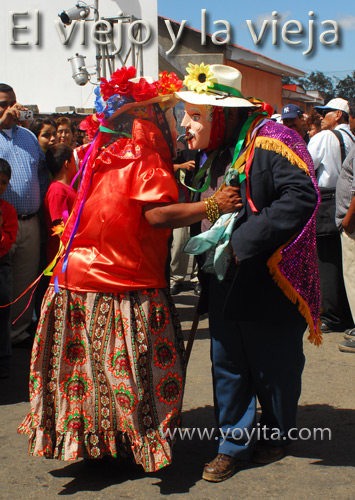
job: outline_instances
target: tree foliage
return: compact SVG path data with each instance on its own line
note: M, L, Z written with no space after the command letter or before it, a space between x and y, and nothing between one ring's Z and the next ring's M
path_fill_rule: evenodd
M283 76L282 79L282 85L298 84L297 79L298 78L294 78L287 76Z
M353 71L351 75L347 75L344 79L330 77L319 71L314 71L302 78L283 77L282 81L283 85L294 84L301 86L306 90L318 90L323 97L325 103L336 97L347 99L355 97L355 71Z
M353 71L351 75L347 75L344 79L336 79L337 81L335 88L335 96L338 97L344 98L344 99L348 100L355 97L355 71Z
M325 104L334 97L334 81L332 78L328 77L323 73L319 71L315 71L317 72L312 72L304 78L299 78L300 85L302 85L305 90L318 90L324 98Z

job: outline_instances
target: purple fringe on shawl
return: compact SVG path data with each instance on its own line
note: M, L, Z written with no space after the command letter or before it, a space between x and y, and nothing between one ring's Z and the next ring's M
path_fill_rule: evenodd
M318 202L312 215L301 232L297 236L295 239L281 250L281 259L277 266L281 274L303 300L309 309L313 324L308 321L310 329L310 340L320 343L320 332L317 326L319 321L320 303L320 296L319 275L316 248L315 221L316 214L320 201L319 189L316 180L312 159L305 143L297 132L287 128L270 120L259 130L258 137L268 137L279 140L289 148L306 164L314 186L318 196Z

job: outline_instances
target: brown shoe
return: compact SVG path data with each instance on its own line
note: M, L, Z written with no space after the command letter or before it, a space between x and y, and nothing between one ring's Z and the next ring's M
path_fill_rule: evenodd
M202 476L203 480L214 482L220 482L225 480L231 477L235 473L237 461L235 458L224 454L218 454L211 462L206 464Z
M255 447L251 460L253 463L260 464L268 464L279 460L283 458L286 454L285 447L279 447L273 446L263 443L258 443Z

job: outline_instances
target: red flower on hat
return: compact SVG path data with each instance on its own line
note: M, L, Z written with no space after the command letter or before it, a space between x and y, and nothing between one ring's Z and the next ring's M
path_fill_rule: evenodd
M132 92L132 97L133 97L135 101L139 102L148 100L157 96L158 94L156 83L151 83L153 84L148 83L144 78L141 78L138 83L135 83Z
M106 102L112 95L118 94L122 96L130 97L132 93L133 86L134 86L133 82L129 81L130 79L135 77L136 73L136 69L133 65L129 67L123 67L117 70L112 74L109 82L104 78L100 79L101 83L100 87L101 93Z
M101 78L100 81L101 82L100 86L100 90L104 100L107 101L112 95L116 94L116 90L115 90L114 86L112 86L110 82L108 82L105 78Z
M112 73L111 78L111 82L115 85L119 86L127 82L136 76L136 69L134 66L126 67L125 66L121 68Z
M183 86L182 82L175 73L168 74L167 70L159 73L159 80L157 81L157 85L158 93L161 95L171 94L180 90Z
M133 86L133 82L128 81L136 76L136 69L133 65L129 67L123 67L115 71L111 76L111 83L115 86L116 92L123 96L129 97L131 95Z

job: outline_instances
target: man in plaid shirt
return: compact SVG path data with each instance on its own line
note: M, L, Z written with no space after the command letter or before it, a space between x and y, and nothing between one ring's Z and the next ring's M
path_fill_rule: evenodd
M13 269L14 287L13 291L15 299L33 282L38 275L40 244L40 232L38 212L43 201L48 185L48 173L46 167L44 155L34 134L28 130L18 125L23 107L17 102L14 90L9 85L1 83L0 88L0 157L8 161L12 168L12 177L8 188L2 197L16 208L18 222L18 231L16 241L11 251ZM16 323L12 327L11 336L13 344L27 338L26 330L32 322L33 300L30 305ZM12 322L25 310L30 296L26 294L24 298L15 303L12 309Z

